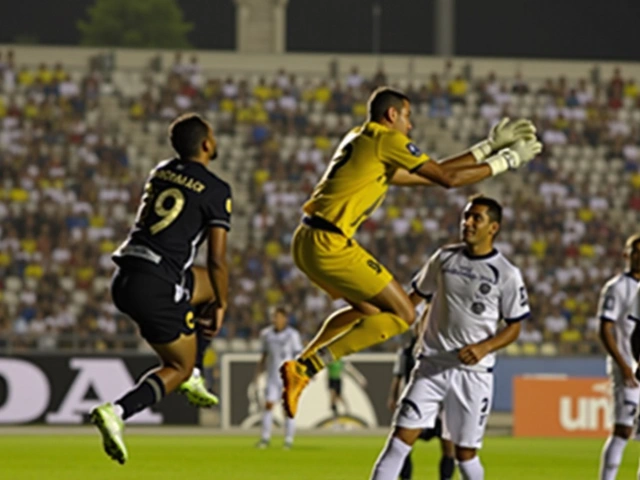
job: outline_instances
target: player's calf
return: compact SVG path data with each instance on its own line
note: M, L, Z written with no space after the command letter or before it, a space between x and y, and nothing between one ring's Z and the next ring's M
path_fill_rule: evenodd
M372 471L371 480L396 480L399 476L404 464L406 457L410 454L413 444L419 437L421 429L408 429L397 426L393 433L389 437L385 446L375 464Z

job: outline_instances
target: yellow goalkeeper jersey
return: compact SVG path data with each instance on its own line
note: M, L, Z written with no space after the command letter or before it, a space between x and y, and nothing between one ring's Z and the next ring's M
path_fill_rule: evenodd
M337 227L348 237L352 237L360 226L382 203L389 186L389 181L399 167L413 172L429 159L407 136L398 131L390 129L376 122L369 122L353 129L342 139L335 152L331 162L310 198L303 206L304 213L320 217L330 222Z

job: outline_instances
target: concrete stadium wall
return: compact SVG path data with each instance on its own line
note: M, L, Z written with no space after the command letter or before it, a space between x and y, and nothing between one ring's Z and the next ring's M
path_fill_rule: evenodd
M444 64L444 58L431 56L368 55L322 54L309 53L301 54L243 54L225 51L209 51L195 50L204 71L223 74L274 72L280 68L301 73L328 75L331 61L337 61L340 74L345 75L353 65L357 65L363 74L372 75L382 63L385 70L392 78L402 77L408 80L424 78L434 72L442 72ZM492 71L500 77L511 77L518 69L526 77L539 79L564 75L569 79L588 77L591 69L598 64L602 69L602 78L606 80L615 67L620 67L625 78L630 77L640 78L640 62L627 62L552 60L533 60L454 57L454 72L468 61L472 64L474 75L484 75ZM113 51L116 56L116 65L122 69L142 68L147 67L152 56L162 54L164 68L170 68L175 51L166 50L90 48L84 47L26 46L0 45L0 50L14 49L18 65L36 65L42 62L49 63L59 61L72 68L86 67L90 57L100 53ZM185 57L192 52L186 50Z

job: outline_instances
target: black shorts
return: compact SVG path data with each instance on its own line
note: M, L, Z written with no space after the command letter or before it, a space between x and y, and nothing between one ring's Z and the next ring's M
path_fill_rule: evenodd
M342 383L341 379L333 379L329 378L328 385L329 390L333 390L339 397L341 395L341 391Z
M129 316L139 327L141 336L151 344L165 344L174 341L182 334L188 335L195 332L195 319L193 309L189 302L192 293L194 280L192 272L188 270L183 286L173 284L169 281L142 269L135 269L131 264L126 267L118 268L112 279L111 288L112 298L115 305L119 310Z

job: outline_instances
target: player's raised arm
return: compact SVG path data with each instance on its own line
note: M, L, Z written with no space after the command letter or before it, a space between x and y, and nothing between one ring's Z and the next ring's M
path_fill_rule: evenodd
M451 188L475 183L489 176L494 176L509 169L515 169L533 159L541 150L541 144L539 144L539 151L535 151L538 147L534 148L533 156L529 159L526 153L517 144L521 141L538 143L535 136L536 128L529 120L523 119L512 121L504 117L500 122L493 127L486 139L473 146L468 150L444 159L437 163L441 168L443 172L418 172L419 168L412 172L400 169L395 172L390 183L395 185L410 186L428 186L436 184ZM512 161L508 158L506 168L503 160L504 156L500 150L510 148L516 151L516 154L525 154L519 158ZM490 169L476 167L486 163ZM441 176L440 180L431 177L434 175Z
M510 147L501 150L481 163L475 165L460 167L452 166L445 163L428 162L419 167L415 173L445 188L454 188L476 183L489 177L498 175L509 170L515 170L532 160L542 151L542 144L534 138L530 140L520 140Z

